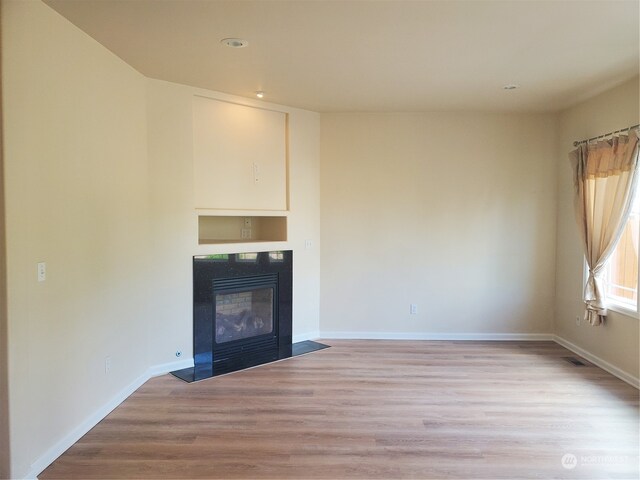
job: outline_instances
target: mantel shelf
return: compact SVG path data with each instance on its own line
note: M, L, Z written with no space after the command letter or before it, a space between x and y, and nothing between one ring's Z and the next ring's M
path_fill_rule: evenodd
M196 208L195 209L198 216L248 216L252 217L256 216L263 217L273 216L278 217L288 216L290 211L284 210L258 210L226 209Z
M256 243L271 243L278 242L281 240L259 240L251 239L247 240L243 239L201 239L198 244L205 245L228 244L233 244Z

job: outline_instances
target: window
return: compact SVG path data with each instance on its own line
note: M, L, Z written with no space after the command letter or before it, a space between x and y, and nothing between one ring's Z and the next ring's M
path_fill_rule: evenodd
M236 261L238 262L249 263L257 263L258 253L239 253L237 254L236 255Z
M605 294L609 309L626 311L638 312L638 255L640 224L640 189L638 189L633 200L632 211L619 242L607 263L604 274L605 284Z
M284 262L284 253L281 251L271 251L273 252L269 252L269 261L270 263L279 262Z

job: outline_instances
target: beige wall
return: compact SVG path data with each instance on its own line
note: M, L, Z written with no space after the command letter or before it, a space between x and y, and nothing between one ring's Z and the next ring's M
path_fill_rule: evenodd
M421 114L323 114L321 124L321 188L322 214L321 331L368 336L366 332L423 334L440 333L552 333L555 270L556 122L554 115L518 115L433 112ZM409 315L410 303L418 304L418 315Z
M12 476L25 475L34 461L149 367L146 338L149 320L148 309L152 284L148 276L150 238L145 96L145 78L40 2L3 1L3 71L8 281L9 364ZM47 282L38 283L36 277L36 262L47 262ZM105 375L105 359L112 356L112 373Z
M5 234L4 195L3 139L2 118L2 85L0 81L0 478L9 478L10 453L9 442L8 378L8 355L6 293L6 257ZM0 36L0 78L2 78L2 65L1 58L2 54L1 33ZM0 5L0 33L1 29L2 8Z
M319 114L273 105L290 115L290 184L289 241L272 244L248 244L240 246L197 246L197 219L193 203L192 126L193 93L252 104L257 102L147 79L39 1L3 1L2 17L5 166L8 277L9 361L9 403L11 427L11 474L16 477L32 472L94 418L150 371L162 371L175 360L179 349L187 360L192 354L192 316L191 261L194 254L279 248L294 249L294 336L313 337L319 329ZM47 263L47 281L39 284L36 279L36 263ZM105 357L111 356L111 373L105 374ZM307 239L314 244L309 250L304 247Z
M584 310L582 300L584 266L582 250L574 217L573 202L573 189L568 154L573 148L573 141L588 138L639 123L639 82L636 78L565 111L560 114L559 138L557 155L558 185L558 224L556 282L557 288L556 301L555 332L561 337L618 368L635 378L639 377L639 319L611 311L604 326L592 327L583 322L578 326L575 321L576 317L582 318Z

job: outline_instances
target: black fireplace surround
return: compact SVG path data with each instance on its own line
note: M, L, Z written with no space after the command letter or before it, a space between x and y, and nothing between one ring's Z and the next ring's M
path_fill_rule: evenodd
M193 272L194 298L193 303L194 367L171 373L182 379L191 382L281 359L292 357L292 251L260 252L197 256L193 258Z

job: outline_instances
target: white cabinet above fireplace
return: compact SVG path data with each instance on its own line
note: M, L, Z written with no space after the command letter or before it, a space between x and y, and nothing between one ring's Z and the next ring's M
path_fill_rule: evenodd
M194 196L196 209L286 211L288 207L287 148L287 113L233 103L200 96L193 96Z

